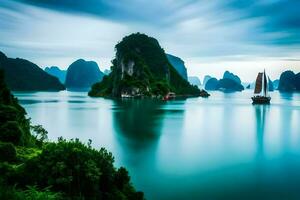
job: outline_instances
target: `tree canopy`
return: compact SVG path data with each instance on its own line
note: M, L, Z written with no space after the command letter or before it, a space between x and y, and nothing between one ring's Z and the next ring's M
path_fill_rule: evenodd
M18 103L17 99L12 95L4 82L4 78L3 71L0 70L0 120L1 124L0 129L0 199L26 199L30 200L45 199L51 200L58 199L108 199L140 200L144 199L142 192L137 192L131 184L129 175L126 169L122 167L118 168L114 167L114 159L112 154L103 148L97 150L91 147L91 140L87 145L76 139L68 141L60 137L57 142L49 142L47 139L47 131L40 126L33 126L25 116L26 112Z

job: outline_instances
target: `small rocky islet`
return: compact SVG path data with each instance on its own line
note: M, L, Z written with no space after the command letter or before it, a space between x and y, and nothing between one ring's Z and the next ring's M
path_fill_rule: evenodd
M240 91L244 90L244 88L239 77L236 75L228 71L225 71L225 72L222 79L218 80L216 78L210 77L206 77L207 81L206 79L205 89L208 90L219 90L227 92L236 91Z

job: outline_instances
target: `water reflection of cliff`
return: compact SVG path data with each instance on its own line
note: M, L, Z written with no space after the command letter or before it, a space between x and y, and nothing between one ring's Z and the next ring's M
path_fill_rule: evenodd
M116 128L118 135L133 142L135 141L139 142L136 144L144 145L154 140L157 140L160 135L162 124L161 122L163 118L164 111L161 107L163 102L159 101L149 100L116 100L114 106L113 110L114 126Z

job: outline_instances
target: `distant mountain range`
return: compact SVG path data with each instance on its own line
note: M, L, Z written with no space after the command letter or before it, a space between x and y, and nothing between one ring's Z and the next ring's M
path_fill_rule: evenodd
M166 54L167 58L170 63L176 70L179 74L180 76L186 80L188 80L187 70L185 66L184 61L180 58L176 56L170 54Z
M67 71L65 83L66 88L90 88L93 84L102 80L104 76L104 73L100 71L100 70L97 63L93 61L86 61L83 59L78 59L70 65Z
M0 52L0 69L3 69L5 73L6 81L10 89L17 91L54 91L65 90L64 83L67 88L90 88L93 84L101 81L105 75L110 75L112 71L108 70L101 72L96 62L92 61L87 61L80 59L72 63L67 70L61 70L58 66L46 67L44 71L37 65L27 60L18 58L8 58L4 53ZM242 91L244 88L243 84L248 89L253 89L255 84L254 82L248 84L242 83L240 78L236 75L228 71L225 71L222 79L218 80L208 75L205 76L203 82L204 88L208 90L235 91ZM281 74L280 80L271 81L269 78L269 92L277 89L282 92L287 92L300 91L300 73L295 74L293 71L286 71ZM182 59L176 56L168 54L164 54L167 60L172 66L172 68L165 68L167 78L170 74L178 74L184 81L188 80L191 85L200 86L201 82L199 78L195 76L187 77L187 70ZM189 86L184 83L178 83L173 80L172 84L177 85L175 88L182 84L183 87L189 88ZM185 93L183 88L176 93ZM125 68L123 66L121 70L126 69L128 73L132 73ZM175 69L176 73L171 70ZM191 88L190 92L193 93Z
M182 78L188 81L191 85L200 86L201 84L201 82L199 78L195 76L188 76L187 69L185 65L183 60L180 58L176 56L170 54L166 54L167 58L170 63L176 70Z
M218 86L219 82L216 78L212 77L211 78L207 80L205 86L204 86L206 90L218 90Z
M279 86L279 79L277 79L273 81L273 86L274 90L277 90Z
M295 74L293 71L286 71L281 74L279 82L278 90L283 92L287 92L300 91L300 73Z
M214 78L209 75L205 75L204 79L203 80L203 85L205 86L208 80L212 78Z
M269 91L273 91L278 89L279 81L278 79L277 79L273 81L269 78L268 79L269 87ZM255 82L251 83L243 83L243 85L247 85L244 87L247 89L254 89L255 87Z
M268 84L269 82L268 87L269 85L268 90L270 91L274 91L275 89L273 83L273 82L268 76Z
M240 78L232 73L228 71L225 71L222 79L218 80L217 79L207 75L204 79L204 85L206 90L218 90L231 91L229 90L236 91L240 91L244 89L242 88L250 89L254 89L255 85L255 81L252 83L242 83ZM286 71L281 74L280 79L280 80L277 79L273 81L269 78L268 79L269 87L269 91L279 90L279 91L283 92L287 92L300 91L300 73L295 74L294 72L290 71ZM235 83L231 82L234 81Z
M200 79L196 76L189 76L188 79L189 83L193 85L200 86L201 84L201 83Z
M103 76L110 73L110 70L105 70L105 73L101 72L96 62L92 61L86 61L82 59L78 59L78 60L72 63L67 70L62 70L58 67L57 66L47 67L45 69L46 72L56 77L60 80L61 83L65 84L66 87L70 89L87 89L91 87L91 85L97 82L102 80Z
M4 70L5 76L5 80L10 89L16 91L57 91L65 89L64 85L59 82L58 78L48 74L45 71L35 64L27 60L18 58L8 58L4 53L0 52L0 69Z
M230 79L236 82L236 83L241 84L241 79L236 75L228 71L225 71L223 77L223 79Z
M57 77L62 84L66 83L65 82L65 80L67 72L66 70L61 70L59 67L55 66L50 66L52 67L47 67L45 68L45 72L46 72L51 75Z
M211 78L206 81L205 88L207 90L219 90L227 92L236 91L240 91L244 90L244 86L241 83L241 82L240 78L236 75L228 71L225 71L222 79L218 80L215 78Z

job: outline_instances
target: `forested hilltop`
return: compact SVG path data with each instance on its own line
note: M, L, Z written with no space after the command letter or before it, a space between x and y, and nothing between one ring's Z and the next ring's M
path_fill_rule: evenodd
M67 71L65 83L66 88L89 88L95 83L101 81L104 75L103 72L101 72L97 63L93 61L86 61L83 59L78 59L69 66Z
M26 117L26 112L18 103L17 99L11 94L4 81L3 71L0 69L0 199L19 200L42 200L46 199L50 200L69 199L109 199L140 200L144 199L142 192L136 192L130 182L130 178L126 169L122 167L117 169L113 165L114 159L111 153L107 152L104 148L97 150L91 147L91 140L88 144L84 144L77 139L68 141L61 138L56 142L49 142L47 139L47 131L40 126L32 126L30 122Z
M125 37L115 46L116 54L112 62L111 73L103 78L102 82L97 83L93 85L89 95L94 97L103 96L121 97L122 95L131 96L161 96L165 95L169 92L174 92L178 95L195 96L200 96L200 90L195 86L190 85L187 81L183 79L169 62L164 51L161 47L156 39L140 33L136 33Z
M63 84L59 82L57 78L47 73L35 64L27 60L18 58L8 58L5 54L0 51L0 70L2 69L5 73L5 81L10 89L14 91L58 91L66 89Z

